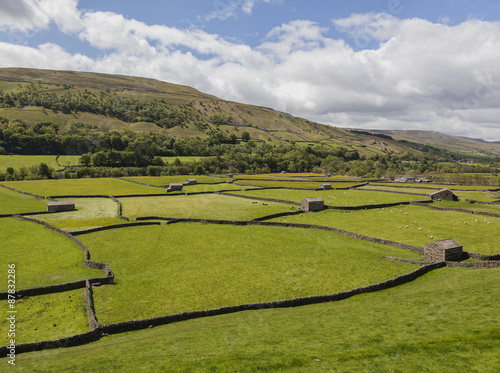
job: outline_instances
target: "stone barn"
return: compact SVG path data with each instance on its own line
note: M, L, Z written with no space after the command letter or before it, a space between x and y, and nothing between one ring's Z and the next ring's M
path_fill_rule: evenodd
M69 211L73 211L76 209L75 206L75 202L71 201L54 201L50 202L47 202L47 207L46 211L49 212L58 212Z
M184 183L184 185L195 185L197 184L197 180L195 179L187 179Z
M302 199L301 203L301 207L303 211L308 212L312 212L319 211L324 209L324 202L322 198L320 197L312 197L310 198L306 198Z
M226 177L229 178L233 178L233 174L226 174Z
M332 189L332 188L331 184L327 183L324 183L319 185L319 189L324 190L328 190Z
M460 261L463 256L463 246L459 243L453 239L447 239L445 240L436 241L428 243L424 247L424 260L429 261Z
M181 191L182 193L184 184L182 183L170 183L168 188L165 190L168 194L170 192Z
M458 201L458 197L449 189L442 189L442 190L432 193L429 196L430 199L440 201L440 200L447 201Z

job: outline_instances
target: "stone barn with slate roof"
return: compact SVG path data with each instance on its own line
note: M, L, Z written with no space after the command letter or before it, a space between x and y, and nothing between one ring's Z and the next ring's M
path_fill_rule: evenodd
M187 179L184 183L184 185L195 185L197 184L197 180L195 179Z
M324 183L319 185L319 189L324 190L328 190L332 189L332 188L331 184L327 183Z
M167 193L177 191L183 191L183 187L185 185L182 183L170 183L168 188L165 190Z
M463 257L463 246L459 243L453 239L448 239L444 240L436 241L426 244L424 248L424 260L429 261L460 261Z
M443 189L436 192L430 194L429 197L432 200L454 201L458 201L458 197L449 189Z
M71 201L50 201L52 202L47 202L47 212L56 212L69 211L73 211L76 209L75 206L75 202Z
M301 203L301 207L303 211L308 212L312 212L319 211L324 209L324 202L322 198L320 197L312 197L310 198L306 198L302 199Z

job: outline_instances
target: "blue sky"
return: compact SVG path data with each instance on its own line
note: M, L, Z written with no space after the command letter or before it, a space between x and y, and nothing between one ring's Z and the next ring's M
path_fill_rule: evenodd
M321 0L176 0L172 1L58 0L0 0L0 68L10 66L88 71L143 76L190 86L225 99L271 107L316 121L341 127L392 129L436 130L452 134L500 141L500 110L497 106L500 94L500 1L438 0L361 0L343 1Z

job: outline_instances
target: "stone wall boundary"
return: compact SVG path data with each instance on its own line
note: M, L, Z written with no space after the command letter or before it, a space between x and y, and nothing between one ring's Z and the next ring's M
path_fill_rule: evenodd
M246 304L218 308L201 311L192 311L146 319L105 325L100 329L105 333L110 334L114 334L143 329L161 325L204 317L216 316L251 310L255 310L296 307L327 302L340 301L356 295L384 290L410 282L418 278L435 269L446 266L444 262L439 262L426 265L406 274L398 276L392 279L363 287L357 288L342 292L331 294L307 297L276 301Z
M27 192L22 191L17 189L0 184L0 187L22 194L34 197L38 199L53 199L50 197L48 197L34 194Z
M481 269L500 268L500 260L492 260L490 261L465 263L452 261L446 261L446 267L457 268L462 268Z
M92 284L87 279L85 287L85 299L86 301L88 318L90 330L92 331L101 327L102 326L97 320L95 313L93 294Z
M297 206L301 206L301 204L296 202L284 200L267 198L263 197L255 197L237 194L229 193L221 191L217 191L216 194L235 197L240 198L269 202L273 202L287 204ZM274 188L277 189L283 189L281 188Z
M360 189L360 191L366 191L381 192L385 193L402 194L408 195L423 196L428 196L429 194L420 193L404 192L400 192L387 190L377 189L367 188L363 188L365 189Z
M453 208L445 208L433 206L429 204L425 204L418 202L414 202L416 203L411 203L418 206L430 208L430 209L440 211L451 211L465 213L484 216L500 218L500 214L486 212L470 210L465 209Z
M363 287L357 288L342 292L330 294L276 301L246 304L199 311L191 311L175 314L139 320L135 320L112 324L102 325L94 324L95 328L89 332L69 337L56 340L22 344L16 345L16 354L55 348L76 346L85 344L99 340L105 335L114 334L150 328L156 326L206 317L230 314L244 311L296 307L321 303L344 300L356 295L379 291L395 287L413 281L431 271L446 266L445 262L438 262L429 264L410 272L385 281ZM0 347L0 357L6 357L9 352L7 345Z
M129 222L131 223L116 224L88 229L74 232L71 233L75 236L92 233L109 230L123 228L138 226L157 225L162 225L158 222ZM157 218L147 219L137 218L137 220L141 219L142 220L170 220L163 218Z

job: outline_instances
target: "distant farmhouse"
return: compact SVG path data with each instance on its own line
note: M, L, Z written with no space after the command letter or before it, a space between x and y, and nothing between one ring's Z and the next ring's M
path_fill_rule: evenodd
M457 196L449 189L442 189L442 190L434 192L429 195L429 198L434 201L457 201L459 200Z
M312 212L319 211L324 209L324 202L322 198L320 197L309 197L311 198L306 198L302 199L301 203L301 207L304 212Z
M395 182L406 183L429 183L430 181L429 179L423 178L416 178L409 176L403 176L399 178L397 178L394 180Z

